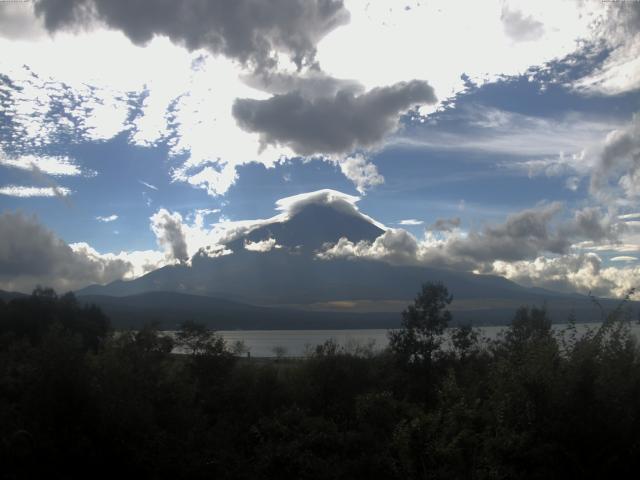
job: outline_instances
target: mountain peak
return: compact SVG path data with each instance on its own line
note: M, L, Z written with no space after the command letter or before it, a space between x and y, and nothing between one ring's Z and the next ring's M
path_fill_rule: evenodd
M263 224L228 243L228 247L235 251L242 250L247 242L255 243L274 239L277 245L292 248L311 253L326 243L335 243L343 236L354 242L363 240L372 241L384 232L384 226L359 211L356 205L359 198L333 190L326 189L318 191L292 196L277 201L276 206L282 213L269 222Z

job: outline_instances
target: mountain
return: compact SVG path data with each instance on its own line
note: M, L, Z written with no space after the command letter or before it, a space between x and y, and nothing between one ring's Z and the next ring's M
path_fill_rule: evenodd
M418 266L398 266L379 261L359 259L320 259L314 254L326 244L332 244L345 237L354 242L372 241L384 232L374 221L358 212L353 205L324 203L307 203L277 220L261 222L253 229L227 242L226 247L234 253L215 257L199 254L193 257L190 265L180 264L163 267L132 281L117 281L104 286L93 285L76 293L107 308L144 308L169 312L173 305L181 305L180 315L188 315L190 304L192 313L225 312L226 318L236 318L237 328L247 324L242 315L264 315L259 328L266 328L279 322L276 318L287 319L304 324L304 319L317 320L319 314L325 314L327 325L344 320L351 326L358 318L357 313L379 314L392 323L397 321L381 314L399 313L414 297L425 281L442 281L454 296L452 307L455 318L478 323L505 323L518 306L524 304L547 305L555 320L562 321L573 311L583 321L599 320L599 313L587 297L522 287L502 277ZM259 243L269 244L269 251L257 251L246 248ZM108 297L129 297L127 301L108 300ZM165 292L161 295L149 297L151 292ZM187 296L168 296L168 292ZM605 306L613 305L612 301L605 301Z
M233 251L243 250L244 242L258 242L268 240L273 237L281 247L296 248L301 252L309 254L319 249L326 243L335 243L343 236L355 242L363 240L372 241L383 233L382 229L361 216L346 212L327 205L309 204L286 221L266 224L227 244Z

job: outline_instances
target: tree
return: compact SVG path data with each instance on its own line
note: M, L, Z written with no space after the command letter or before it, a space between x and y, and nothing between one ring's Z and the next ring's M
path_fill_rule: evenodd
M193 355L204 353L212 349L224 349L224 342L220 343L221 338L219 339L215 332L211 330L204 325L191 320L187 320L181 324L176 336L179 344L185 351Z
M451 314L447 309L453 298L449 293L447 288L441 283L428 282L423 284L421 290L415 299L413 305L408 306L402 313L402 329L390 332L390 350L408 363L429 363L440 346L442 342L443 333L451 320Z

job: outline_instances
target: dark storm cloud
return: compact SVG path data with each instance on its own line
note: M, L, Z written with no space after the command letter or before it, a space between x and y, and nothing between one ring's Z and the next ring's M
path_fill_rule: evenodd
M330 154L344 154L360 148L373 147L397 128L399 116L414 106L435 103L436 99L433 89L427 82L414 80L410 82L401 82L388 87L375 88L365 93L358 94L350 87L340 89L333 95L317 98L310 98L299 91L274 96L267 100L239 99L235 101L232 112L241 128L247 131L259 133L263 144L281 145L288 146L299 155Z
M67 29L90 28L96 23L104 23L110 28L120 30L136 44L144 44L157 35L163 35L191 50L202 48L230 57L260 69L275 65L274 51L285 52L299 66L313 63L317 42L332 29L349 22L349 14L341 0L192 0L185 1L169 0L128 0L124 1L104 0L38 0L35 5L35 12L44 19L45 27L51 32Z
M37 221L34 217L29 217L19 213L5 213L0 216L0 288L22 290L28 290L39 284L60 289L72 289L94 283L103 283L122 278L132 268L131 264L119 259L106 259L91 255L85 247L76 251Z

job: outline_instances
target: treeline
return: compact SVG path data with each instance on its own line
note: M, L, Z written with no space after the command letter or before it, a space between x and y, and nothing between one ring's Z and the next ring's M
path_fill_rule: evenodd
M480 333L469 327L448 328L450 296L441 284L425 284L413 303L402 314L402 328L390 333L390 347L380 354L364 348L347 351L331 341L321 345L305 360L251 361L237 357L217 334L189 321L174 339L162 334L151 325L134 332L113 332L100 309L80 305L72 295L57 296L53 291L37 289L32 296L0 304L0 475L4 478L101 478L358 479L635 478L640 464L640 353L622 306L610 314L600 326L578 333L572 318L562 335L555 334L544 309L522 307L497 341L482 339ZM186 354L172 354L178 345Z

